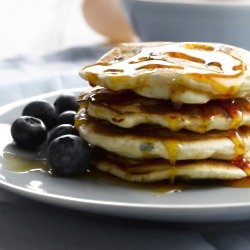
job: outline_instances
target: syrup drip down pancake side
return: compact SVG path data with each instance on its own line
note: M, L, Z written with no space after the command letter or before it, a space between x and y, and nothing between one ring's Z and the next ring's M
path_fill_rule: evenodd
M239 48L223 44L207 43L193 43L189 42L181 43L158 42L154 43L139 43L123 44L119 45L102 57L96 64L84 67L80 72L81 76L90 82L92 86L100 85L114 91L129 89L143 96L152 98L163 99L169 99L175 102L188 103L204 103L214 99L224 99L244 97L247 96L250 89L250 74L249 70L250 60L249 52Z
M247 99L223 100L210 101L209 103L203 105L197 104L175 104L168 100L155 99L142 97L129 90L115 92L102 88L97 88L81 94L78 99L82 107L85 107L88 114L92 117L107 121L118 126L125 128L131 128L141 124L151 124L160 125L174 131L185 129L200 133L204 133L211 130L227 130L238 129L241 125L250 126L250 104Z
M147 125L143 125L128 129L120 128L109 123L94 119L85 114L80 113L85 111L83 110L76 116L76 126L78 129L81 137L92 145L98 146L108 151L113 152L122 156L130 158L156 158L161 157L167 159L169 159L171 164L175 164L178 160L194 160L211 158L215 159L230 160L234 160L244 156L247 160L250 156L250 129L245 127L235 131L211 131L204 134L200 134L188 131L173 132L160 126Z
M186 180L195 179L197 180L210 179L232 180L246 178L248 175L243 169L230 162L218 160L201 160L197 161L193 160L187 161L180 161L173 166L169 161L162 159L157 159L145 160L124 158L107 152L105 152L100 156L95 157L92 163L98 169L102 171L116 176L122 179L133 182L148 182L146 183L168 180L172 182L177 179L182 179Z

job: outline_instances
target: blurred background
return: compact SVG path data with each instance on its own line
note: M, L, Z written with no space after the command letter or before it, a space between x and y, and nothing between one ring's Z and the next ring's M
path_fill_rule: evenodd
M2 0L0 3L0 15L1 19L0 26L0 31L1 35L0 44L1 49L0 54L1 57L10 57L19 54L30 54L37 55L50 52L64 48L86 43L88 39L97 42L102 41L102 37L89 28L83 18L81 10L81 0L45 0L41 1L23 0Z
M23 0L0 0L0 31L1 35L0 44L1 48L0 53L0 58L9 57L18 54L25 54L40 55L45 53L49 53L71 47L98 44L103 44L109 42L114 43L126 41L132 41L136 39L135 31L141 39L147 41L151 40L190 41L201 41L222 42L243 47L250 49L250 34L247 32L250 21L250 0L244 0L124 0L45 0L41 1Z
M124 16L117 0L45 0L41 1L25 0L0 0L0 62L0 105L1 105L28 97L61 89L81 87L87 86L86 82L78 76L79 69L83 66L92 63L115 44L122 41L131 41L134 35ZM8 91L11 89L15 89L15 91Z
M124 22L120 9L118 9L118 0L52 0L35 1L31 0L0 0L0 32L1 36L0 41L0 57L3 58L14 56L18 54L33 55L40 55L57 51L67 48L78 46L102 44L107 43L110 39L116 42L130 40L132 35ZM112 21L114 26L119 26L124 31L117 34L115 29L111 27Z
M39 55L46 54L68 48L79 46L103 44L111 41L113 43L135 40L135 35L133 28L142 40L159 40L182 41L184 40L222 42L250 49L250 35L248 31L248 27L250 22L250 0L127 0L45 0L41 1L23 0L0 0L0 32L1 36L0 41L0 58L12 57L19 54L26 55Z

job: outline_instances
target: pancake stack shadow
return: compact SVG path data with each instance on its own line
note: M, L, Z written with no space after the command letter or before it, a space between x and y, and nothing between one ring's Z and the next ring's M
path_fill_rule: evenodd
M248 69L250 57L248 52L242 49L226 45L207 43L135 43L119 45L105 55L95 64L85 67L80 71L80 75L87 80L93 88L83 93L79 97L81 108L76 117L76 125L81 137L94 146L96 153L92 163L100 170L112 174L126 180L136 182L155 182L168 179L172 182L176 179L190 180L219 179L231 180L246 178L249 172L250 142L250 106L247 96L250 89L250 82Z

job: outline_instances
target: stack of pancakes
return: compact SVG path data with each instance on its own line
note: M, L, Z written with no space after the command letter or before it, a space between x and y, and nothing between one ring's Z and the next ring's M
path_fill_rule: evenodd
M102 57L96 64L84 67L80 72L81 76L87 80L93 88L89 91L81 94L79 98L81 108L76 117L76 125L82 138L94 146L97 153L93 160L93 164L102 171L110 173L126 180L140 182L150 182L176 178L187 179L240 179L248 176L250 152L250 104L247 98L250 88L250 56L248 51L228 45L208 43L178 43L160 42L158 43L135 43L119 45Z

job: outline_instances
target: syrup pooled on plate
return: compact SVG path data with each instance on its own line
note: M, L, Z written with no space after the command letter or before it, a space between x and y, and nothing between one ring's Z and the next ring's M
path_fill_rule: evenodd
M94 182L102 183L107 185L111 185L135 189L143 191L147 191L152 192L158 194L165 193L180 192L185 190L191 188L191 183L182 182L178 182L170 183L169 181L165 181L154 183L135 183L122 180L117 177L104 173L94 168L90 168L82 176L74 177L78 179L81 178L84 180L88 179ZM29 159L13 154L8 153L4 153L0 162L4 167L6 169L11 172L19 174L27 174L31 172L36 171L43 172L51 174L50 169L46 162L47 161Z
M16 155L12 153L3 153L2 157L1 162L4 166L6 168L10 171L12 172L19 173L26 173L30 171L39 171L48 172L51 170L50 169L45 160L40 160L30 159L20 156Z

